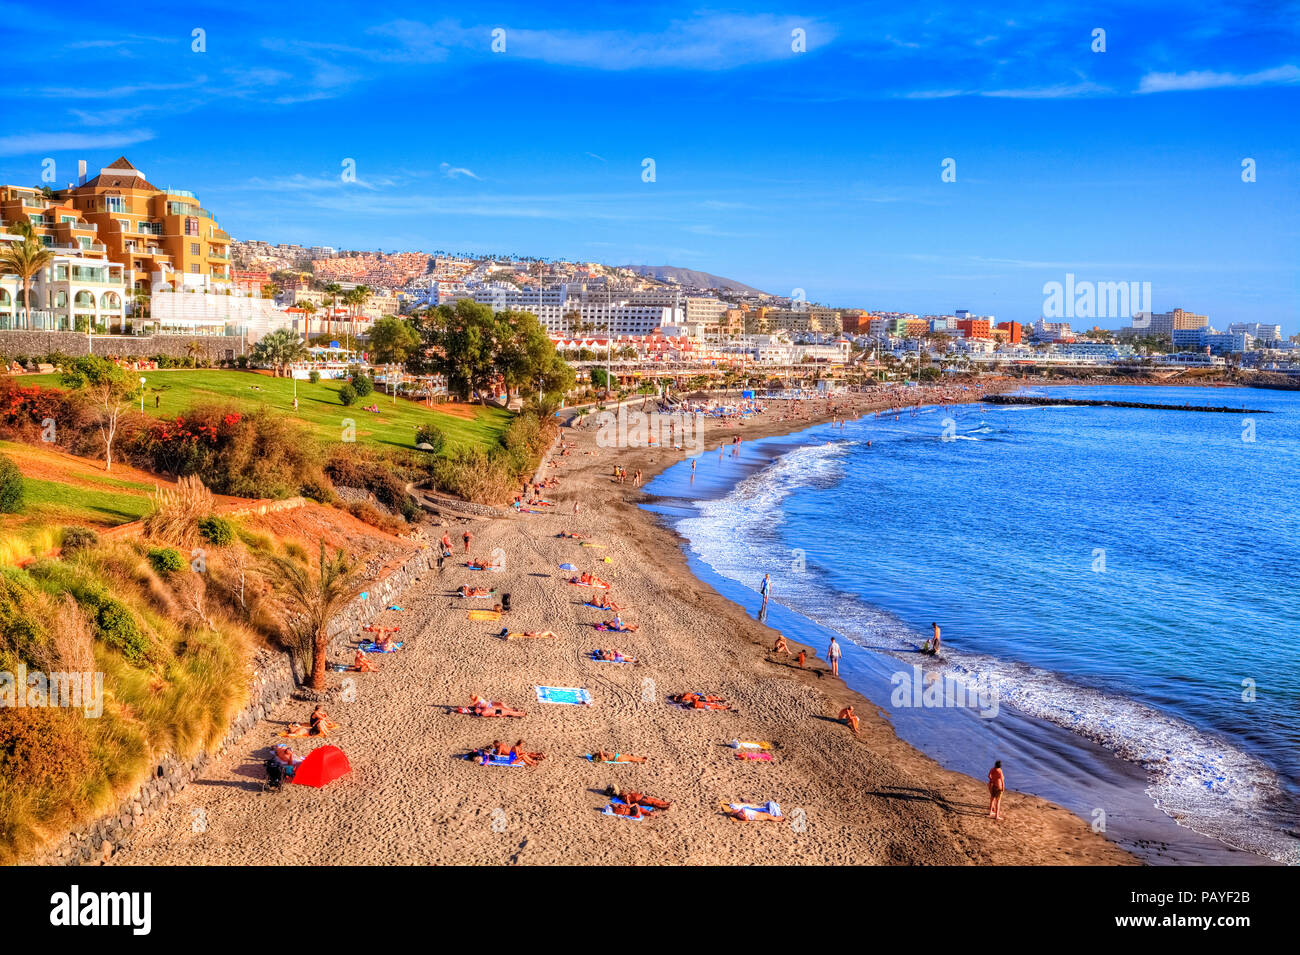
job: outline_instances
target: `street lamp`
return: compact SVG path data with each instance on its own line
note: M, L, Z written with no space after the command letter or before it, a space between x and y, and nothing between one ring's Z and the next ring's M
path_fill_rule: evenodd
M144 408L145 390L146 378L142 375L139 379L141 394L141 407L142 417L144 414Z

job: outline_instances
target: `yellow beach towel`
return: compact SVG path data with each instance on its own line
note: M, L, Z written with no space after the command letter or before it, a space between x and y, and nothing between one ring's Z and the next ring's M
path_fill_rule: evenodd
M500 619L501 611L497 610L475 609L467 611L467 616L469 620L478 621L495 621Z

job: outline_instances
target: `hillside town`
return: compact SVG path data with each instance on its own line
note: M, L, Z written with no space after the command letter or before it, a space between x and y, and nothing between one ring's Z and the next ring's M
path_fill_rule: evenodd
M378 252L233 239L192 192L156 186L124 156L90 176L83 160L77 181L64 188L0 186L0 245L15 246L29 232L49 253L48 262L24 276L9 268L0 277L0 330L34 330L116 337L122 354L150 354L146 340L169 335L204 341L206 354L235 359L270 333L286 329L305 341L341 348L338 359L363 358L373 323L389 316L406 316L466 299L503 311L534 314L561 354L579 363L600 363L629 381L649 367L707 373L736 366L814 370L818 378L913 369L916 375L971 374L1029 368L1087 371L1142 368L1166 374L1192 369L1248 369L1300 379L1300 335L1284 340L1280 324L1230 322L1222 331L1205 315L1181 308L1135 313L1121 329L1081 328L1040 316L1005 319L960 308L942 316L863 307L835 307L807 301L798 290L789 296L765 293L716 277L684 283L670 270L649 269L503 255L432 252Z

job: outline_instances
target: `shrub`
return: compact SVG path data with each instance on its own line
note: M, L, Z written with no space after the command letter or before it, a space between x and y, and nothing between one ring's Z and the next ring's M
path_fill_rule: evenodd
M311 384L318 384L321 380L321 375L318 370L312 369L309 374L308 379Z
M149 562L158 573L165 575L181 571L185 566L185 562L181 554L176 549L168 547L150 549L147 555Z
M419 515L419 507L406 491L406 479L424 475L407 471L393 458L376 456L354 445L337 448L325 465L325 472L336 487L354 488L371 492L381 503L407 520L413 520Z
M324 483L314 445L303 429L288 418L264 407L246 414L229 407L212 405L192 408L185 418L151 424L131 445L144 467L177 475L198 475L215 493L254 498L283 498L297 494L304 485ZM211 505L200 513L211 513Z
M358 396L354 387L350 384L345 384L338 390L338 396L341 403L345 406L350 406L356 401Z
M364 523L391 534L398 535L407 530L406 522L397 517L383 513L367 501L356 501L348 504L347 508L348 512Z
M64 528L61 545L63 555L69 555L79 551L87 550L98 546L99 536L95 531L84 527L75 526Z
M488 503L501 503L507 501L518 488L518 472L508 452L499 447L490 451L477 447L457 447L450 453L434 461L432 468L435 482L443 491L466 500Z
M198 520L198 531L203 540L217 547L224 547L232 545L236 538L234 526L228 519L215 515L210 515Z
M374 390L374 384L372 379L367 375L362 373L358 373L351 376L350 383L358 398L363 398L371 394Z
M118 651L132 666L141 667L148 665L149 642L129 608L116 599L103 595L97 595L98 604L95 609L94 620L98 637L108 646ZM171 554L184 566L179 554L171 549Z
M445 450L446 442L444 434L435 425L423 424L416 428L415 442L417 446L426 443L432 446L431 453L440 454Z
M22 474L12 460L6 456L0 454L0 513L18 513L23 509L24 495L24 487Z

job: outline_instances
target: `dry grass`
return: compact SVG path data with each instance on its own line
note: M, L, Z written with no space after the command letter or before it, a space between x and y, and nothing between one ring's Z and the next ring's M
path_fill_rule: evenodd
M197 521L213 512L214 500L212 493L196 475L180 478L175 487L157 487L152 496L153 508L143 521L144 530L149 536L186 546L194 545L198 537Z

